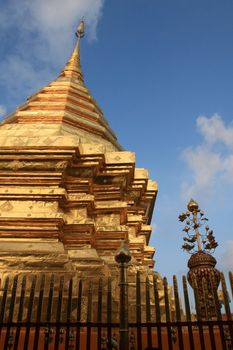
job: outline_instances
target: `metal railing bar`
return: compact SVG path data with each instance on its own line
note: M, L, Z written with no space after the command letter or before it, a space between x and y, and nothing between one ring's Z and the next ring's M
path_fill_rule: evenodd
M146 282L146 322L148 323L147 330L147 346L150 348L152 348L152 340L151 323L151 314L150 297L150 285L148 276L147 275Z
M67 324L66 326L65 343L65 350L67 350L69 349L70 337L71 337L70 330L71 313L72 303L72 296L73 282L72 277L69 281L68 294L67 307L66 320Z
M61 319L62 301L63 294L64 282L64 276L61 276L60 279L59 287L58 298L57 307L56 318L56 322L60 323L59 322ZM61 332L61 328L58 326L57 325L55 333L55 337L54 350L58 350L59 346L59 343L62 336Z
M136 318L137 328L136 326L137 332L137 348L138 350L142 350L142 343L141 326L140 328L141 320L141 282L140 273L141 272L137 271L136 280Z
M156 318L156 322L160 324L161 322L161 314L160 310L159 295L158 286L157 277L154 275L153 281L154 293L155 312ZM161 326L159 325L157 326L158 342L158 347L161 348L162 348L162 343Z
M98 326L97 343L97 349L100 350L101 350L102 330L101 326L99 325L102 321L102 296L103 290L102 278L99 279L98 292L98 303L97 318Z
M171 320L170 315L169 299L168 294L168 287L167 278L165 277L163 278L164 292L165 310L166 319L167 329L167 337L169 350L172 350L173 346L172 341L172 329L170 325Z
M75 325L76 329L76 350L80 350L80 331L81 323L82 301L82 280L79 280L78 291L77 308L77 324Z
M186 320L189 324L188 325L188 330L189 338L190 350L194 350L194 346L193 329L191 323L190 325L191 319L191 313L189 299L188 291L187 286L187 282L185 277L184 275L182 279L183 283L183 288L184 298L185 306L186 316Z
M24 275L22 280L21 291L19 303L19 307L18 312L17 322L20 324L21 320L22 322L23 311L25 295L26 287L26 275ZM17 350L18 348L18 344L20 335L20 331L21 327L19 326L16 327L16 328L14 344L14 350Z
M26 350L28 349L28 345L30 333L31 327L31 321L33 302L35 293L35 289L37 278L36 274L33 278L31 286L31 289L29 299L27 314L26 320L26 331L24 339L24 345L23 349Z
M93 291L92 287L92 283L91 281L89 282L88 295L87 313L87 324L86 341L86 350L90 350L91 348L91 327L92 329L90 322L91 324L92 312L92 291Z
M43 273L40 283L40 287L38 300L37 311L36 320L37 324L35 328L35 334L34 339L33 350L37 350L38 348L39 342L40 328L40 324L42 311L42 307L44 292L45 280L45 276Z
M177 321L181 321L181 311L180 307L179 294L177 280L175 274L173 277L173 281L174 293L175 301L176 319ZM182 350L184 350L183 338L182 331L182 327L180 326L177 327L178 331L179 349Z
M8 325L6 330L4 346L4 350L8 350L7 349L9 345L9 340L11 328L9 324L13 319L14 308L15 304L16 294L18 280L18 276L16 275L13 280L12 288L11 292L11 296L9 310L8 321Z

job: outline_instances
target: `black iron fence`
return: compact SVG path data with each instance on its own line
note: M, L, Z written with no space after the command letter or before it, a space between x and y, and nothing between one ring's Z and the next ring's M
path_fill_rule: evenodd
M200 307L197 290L192 290L187 284L185 276L182 281L182 293L179 292L177 280L174 275L172 288L168 287L167 278L161 279L156 274L145 278L138 273L129 282L122 277L124 283L119 283L106 278L92 281L79 280L65 276L43 275L20 275L13 278L6 277L1 285L0 324L0 350L36 350L40 349L51 350L76 350L127 349L131 350L158 349L201 349L222 350L233 349L233 324L230 306L230 299L233 293L233 275L229 272L229 290L227 290L225 278L221 274L221 283L219 292L213 289L213 295L205 295L206 315L204 319ZM208 314L208 301L212 298L211 303L215 305L215 313ZM125 295L122 301L122 291Z

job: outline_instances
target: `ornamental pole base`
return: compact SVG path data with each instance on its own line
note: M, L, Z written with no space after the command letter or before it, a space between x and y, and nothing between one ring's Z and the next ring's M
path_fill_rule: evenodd
M187 277L189 283L194 290L196 287L198 301L199 305L199 312L202 319L210 319L216 317L216 309L214 295L217 291L218 286L220 281L220 273L215 267L216 263L216 259L211 255L203 251L199 251L191 256L188 262L189 271Z

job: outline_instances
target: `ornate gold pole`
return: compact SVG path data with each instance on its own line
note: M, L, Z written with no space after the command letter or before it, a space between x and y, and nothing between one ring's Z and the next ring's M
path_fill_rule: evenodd
M186 225L183 230L188 236L183 237L184 243L181 247L192 255L188 261L189 271L187 277L190 284L194 289L197 288L197 294L201 312L201 316L206 319L216 316L214 301L214 295L217 291L220 279L220 272L215 268L216 262L215 258L210 253L214 251L218 244L215 240L213 232L205 222L209 220L204 217L204 213L199 209L199 205L192 198L187 205L187 211L179 215L179 219L181 222L185 221ZM205 232L201 231L201 226L205 226Z

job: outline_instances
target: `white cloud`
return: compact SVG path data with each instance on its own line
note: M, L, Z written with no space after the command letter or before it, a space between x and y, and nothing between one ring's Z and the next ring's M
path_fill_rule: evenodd
M0 3L0 39L3 43L7 42L7 51L2 44L2 52L0 58L0 69L1 73L0 88L7 86L7 96L14 100L23 100L27 95L32 93L41 86L45 85L48 80L54 79L67 60L74 44L75 40L75 30L81 18L84 17L86 30L85 30L88 40L92 40L96 39L97 24L101 16L104 0L20 0L20 6L18 0L8 0L10 1ZM9 51L9 42L12 48ZM0 101L0 103L5 103L5 101Z
M24 9L25 13L30 13L30 18L27 22L25 29L27 32L34 31L39 34L33 45L36 45L35 52L40 54L47 59L49 57L56 57L63 56L68 54L67 49L70 45L66 43L72 43L75 39L74 33L81 18L84 17L85 21L86 32L88 40L92 40L96 39L96 35L97 25L101 15L103 3L103 0L53 0L33 0L35 1L24 0Z
M60 33L71 25L71 23L78 24L76 21L82 17L85 17L85 21L87 25L88 32L92 39L96 37L96 30L97 24L101 14L102 4L103 6L103 0L65 0L37 0L33 2L27 2L27 4L31 10L32 17L36 20L37 29L42 31L48 39L53 41L53 34L52 38L48 37L48 33L54 34L52 33L59 31Z
M188 173L189 179L182 184L182 195L185 200L187 200L191 197L202 199L213 195L218 184L225 185L232 185L233 179L233 128L231 125L227 126L219 115L215 114L212 117L208 118L204 116L197 117L197 127L203 138L203 142L195 147L191 147L185 150L182 155L189 169ZM225 147L217 147L222 144Z
M84 16L87 29L87 33L91 40L96 38L96 30L99 19L100 19L104 0L41 0L20 0L20 7L18 0L9 0L7 4L1 5L0 24L0 28L13 27L17 27L18 32L16 33L25 31L33 33L36 30L39 36L42 36L47 41L49 45L53 45L61 36L64 37L68 33L74 30L75 25L77 25L79 20ZM34 43L36 45L36 39Z
M223 144L228 147L233 147L233 126L226 126L220 115L216 114L215 113L212 117L208 118L204 116L199 116L197 119L197 125L206 142L210 144L215 144L218 142L224 143Z

